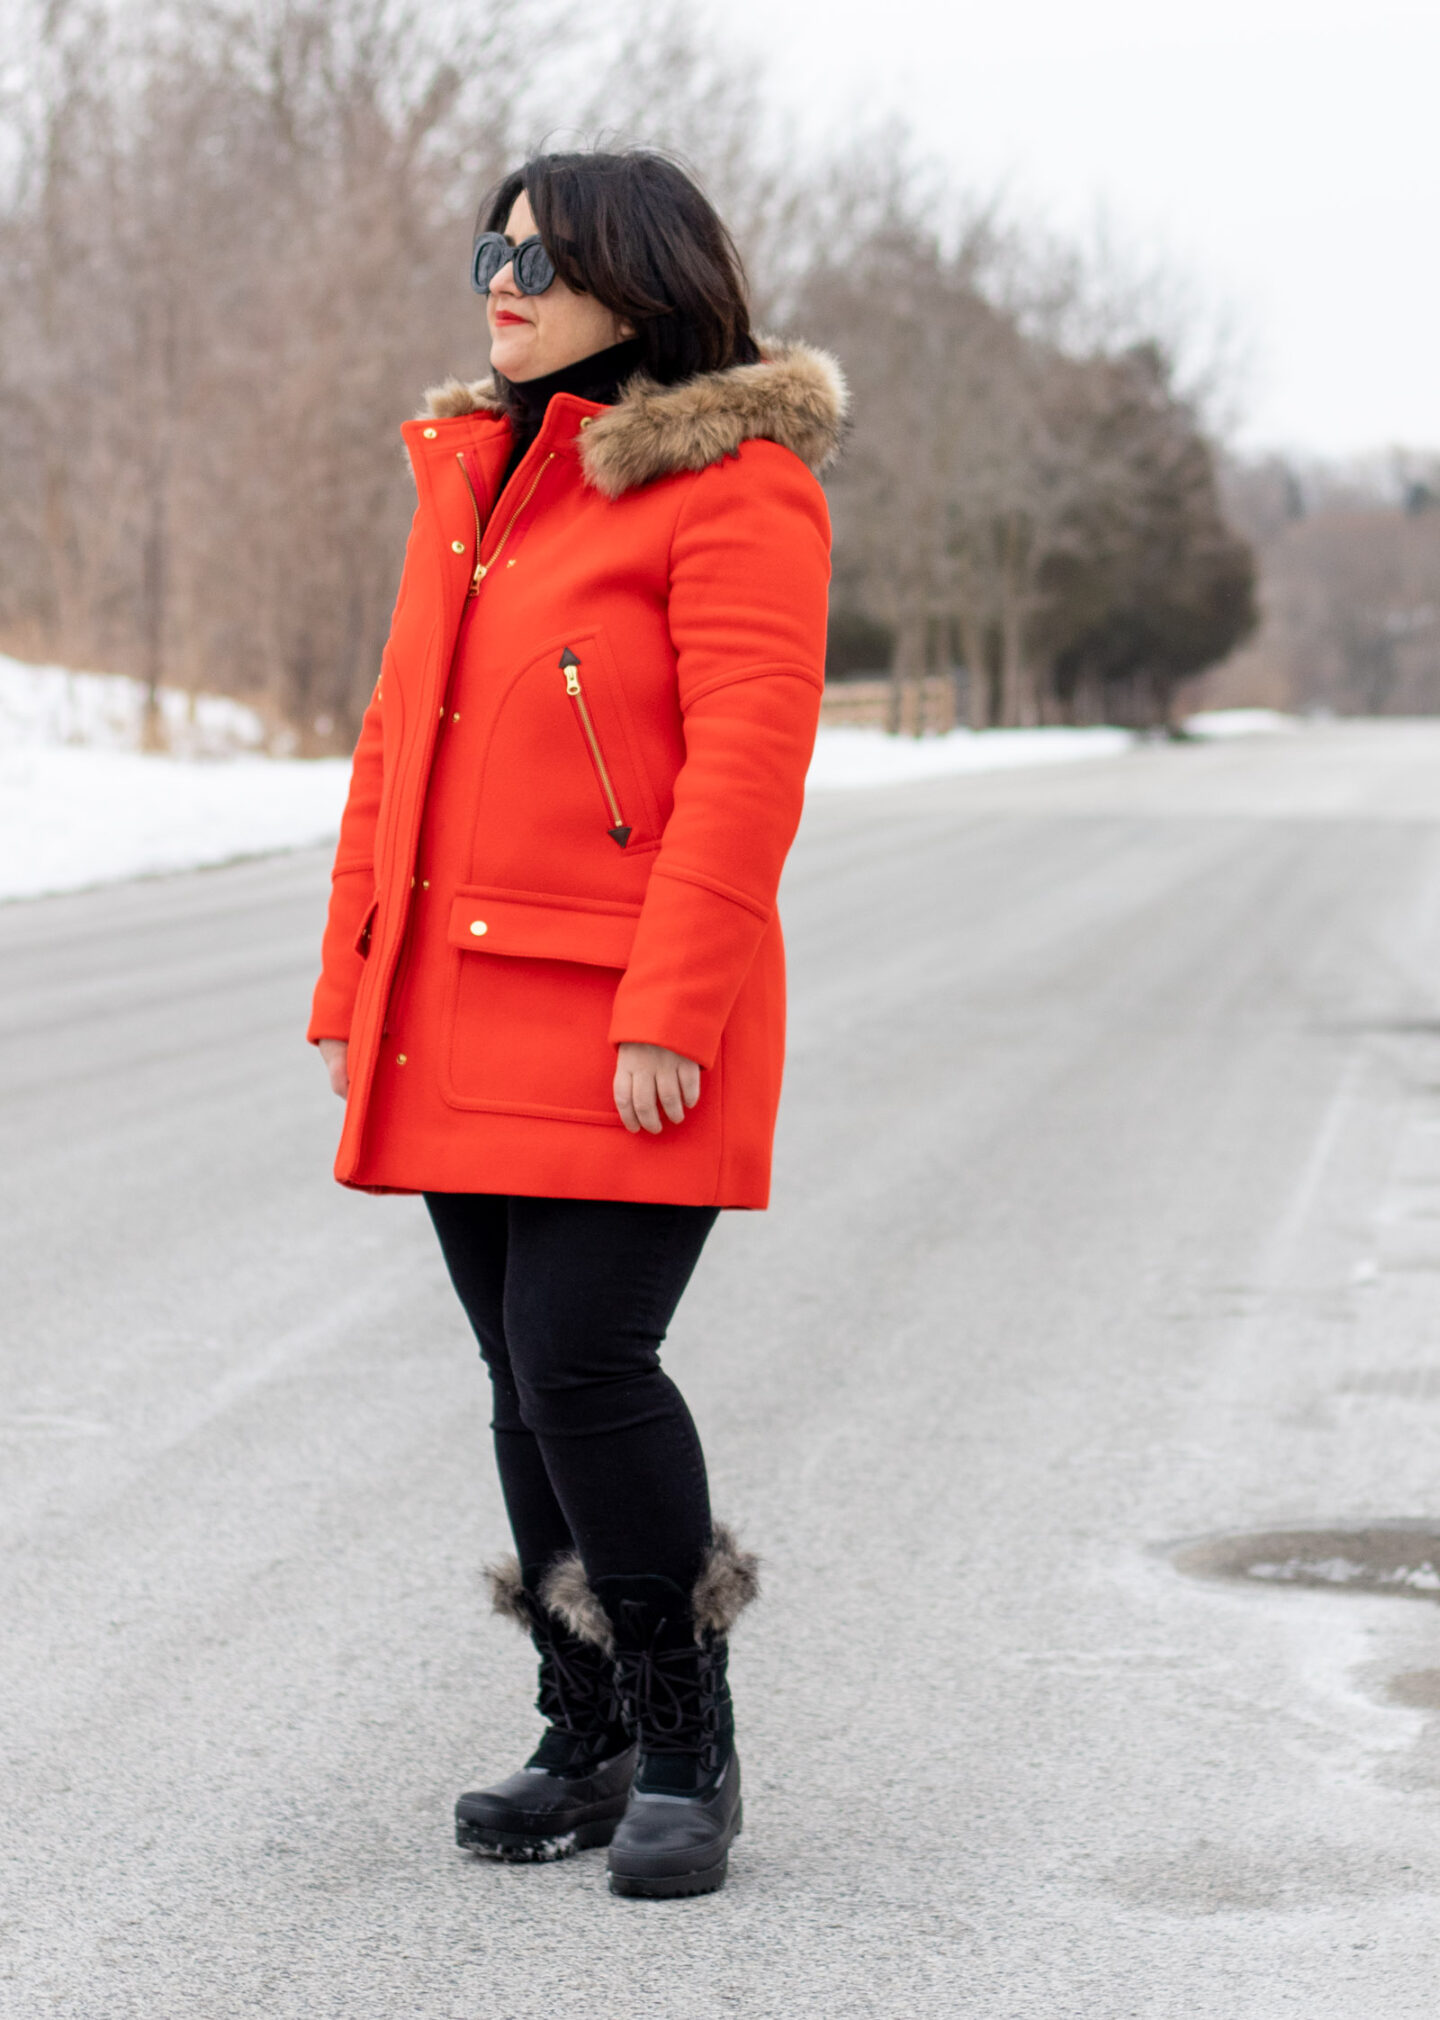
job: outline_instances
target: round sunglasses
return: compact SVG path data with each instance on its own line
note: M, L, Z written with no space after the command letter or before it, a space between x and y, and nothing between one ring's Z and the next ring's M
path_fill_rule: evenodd
M522 294L529 296L539 295L550 287L556 276L556 266L538 234L526 238L514 246L500 232L484 232L476 238L472 252L471 285L482 296L488 295L493 281L506 263L511 264L515 285Z

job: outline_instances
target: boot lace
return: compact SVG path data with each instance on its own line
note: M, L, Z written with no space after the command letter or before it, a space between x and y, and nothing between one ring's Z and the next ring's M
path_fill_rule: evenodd
M613 1737L625 1722L613 1661L593 1645L567 1633L545 1607L526 1594L532 1637L540 1657L536 1709L551 1727L591 1743L599 1737Z
M638 1731L644 1754L697 1756L707 1774L720 1765L720 1738L725 1687L725 1651L711 1643L668 1649L656 1648L654 1637L647 1645L619 1653L616 1666L618 1684L630 1725Z

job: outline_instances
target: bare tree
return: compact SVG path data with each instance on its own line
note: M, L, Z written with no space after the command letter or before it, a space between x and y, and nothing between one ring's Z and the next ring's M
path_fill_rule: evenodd
M829 206L837 223L817 233L818 256L795 296L800 324L837 349L852 382L856 418L846 457L831 487L841 578L852 595L894 634L890 727L925 728L925 676L935 665L948 663L951 632L957 624L965 642L973 698L984 688L985 639L994 617L992 573L979 564L972 544L970 515L986 412L1011 368L1016 331L985 297L979 280L994 252L991 222L983 215L970 219L950 249L928 225L901 168L873 171L865 166L860 179L839 177Z
M1252 644L1216 668L1190 697L1196 705L1263 704L1351 713L1431 713L1440 708L1440 455L1395 450L1386 455L1343 463L1298 462L1276 457L1227 463L1223 475L1229 513L1256 544L1262 623Z
M484 370L485 320L464 279L470 226L481 191L553 127L557 99L594 128L601 113L639 120L647 91L666 106L666 132L686 132L757 239L783 209L758 154L755 94L661 16L642 71L592 23L588 71L546 0L491 0L449 9L407 0L228 0L207 6L104 6L97 0L42 0L23 22L24 85L11 95L12 174L0 211L0 630L12 648L163 680L247 694L314 748L345 743L373 685L412 501L394 430L426 384L452 370Z
M835 345L852 377L858 416L851 450L833 485L841 594L892 630L890 727L926 728L925 675L946 667L956 640L966 669L971 726L1024 725L1118 707L1129 721L1164 713L1173 683L1205 657L1223 653L1249 622L1249 562L1243 545L1224 526L1210 447L1193 402L1178 392L1162 347L1131 342L1135 302L1106 319L1083 266L1043 245L1035 252L987 213L972 214L946 240L929 219L944 213L892 157L888 180L869 170L884 203L854 201L842 258L821 250L798 298L804 324ZM1155 556L1168 543L1168 573ZM1126 655L1147 654L1143 670Z
M753 76L713 52L676 0L577 19L545 0L217 0L0 0L18 11L0 177L0 636L18 651L135 672L155 697L162 681L247 695L310 749L347 743L375 679L412 497L393 431L423 385L448 371L484 369L484 318L464 282L465 250L478 195L534 146L637 140L671 146L696 168L733 222L757 282L760 315L832 342L852 374L857 411L850 453L833 482L838 594L894 637L890 722L917 732L950 721L948 673L959 650L972 723L1027 722L1088 705L1095 679L1063 667L1098 665L1110 604L1131 609L1145 570L1098 564L1106 540L1139 554L1147 513L1164 520L1170 494L1150 481L1156 427L1131 394L1113 328L1102 329L1073 261L951 201L915 171L900 133L853 149L842 172L806 173L773 127Z

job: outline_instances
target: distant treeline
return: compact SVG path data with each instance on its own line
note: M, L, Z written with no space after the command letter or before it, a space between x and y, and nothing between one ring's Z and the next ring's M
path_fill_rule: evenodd
M1397 454L1350 465L1292 464L1276 457L1235 464L1224 474L1227 508L1260 557L1262 622L1253 640L1206 683L1208 701L1264 703L1292 710L1328 709L1340 714L1429 714L1440 711L1440 455Z
M932 192L906 165L904 137L873 135L848 147L844 165L800 167L771 143L756 90L701 49L681 12L586 13L583 42L538 0L519 13L507 0L219 0L205 7L37 0L11 38L0 204L0 644L26 655L248 697L313 750L346 745L374 682L413 498L394 430L433 379L484 370L483 316L464 279L471 221L481 191L538 140L637 139L674 147L695 166L738 231L768 327L797 330L839 354L856 396L848 453L828 484L837 534L833 671L891 667L894 725L921 728L925 672L962 666L973 723L1166 720L1178 683L1231 652L1256 617L1252 545L1227 515L1214 445L1159 332L1113 300L1079 260Z

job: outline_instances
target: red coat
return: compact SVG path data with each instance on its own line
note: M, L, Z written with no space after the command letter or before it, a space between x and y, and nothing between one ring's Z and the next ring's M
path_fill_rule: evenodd
M797 345L673 388L638 382L610 409L563 394L498 501L512 434L487 385L446 384L404 430L420 496L380 679L363 721L341 833L310 1038L348 1038L351 1085L335 1175L361 1189L495 1192L756 1207L765 1206L784 1045L784 966L775 890L798 822L822 687L830 526L815 470L834 450L844 406L843 382L825 355ZM663 1044L704 1067L699 1106L657 1138L625 1131L610 1097L618 1042Z

